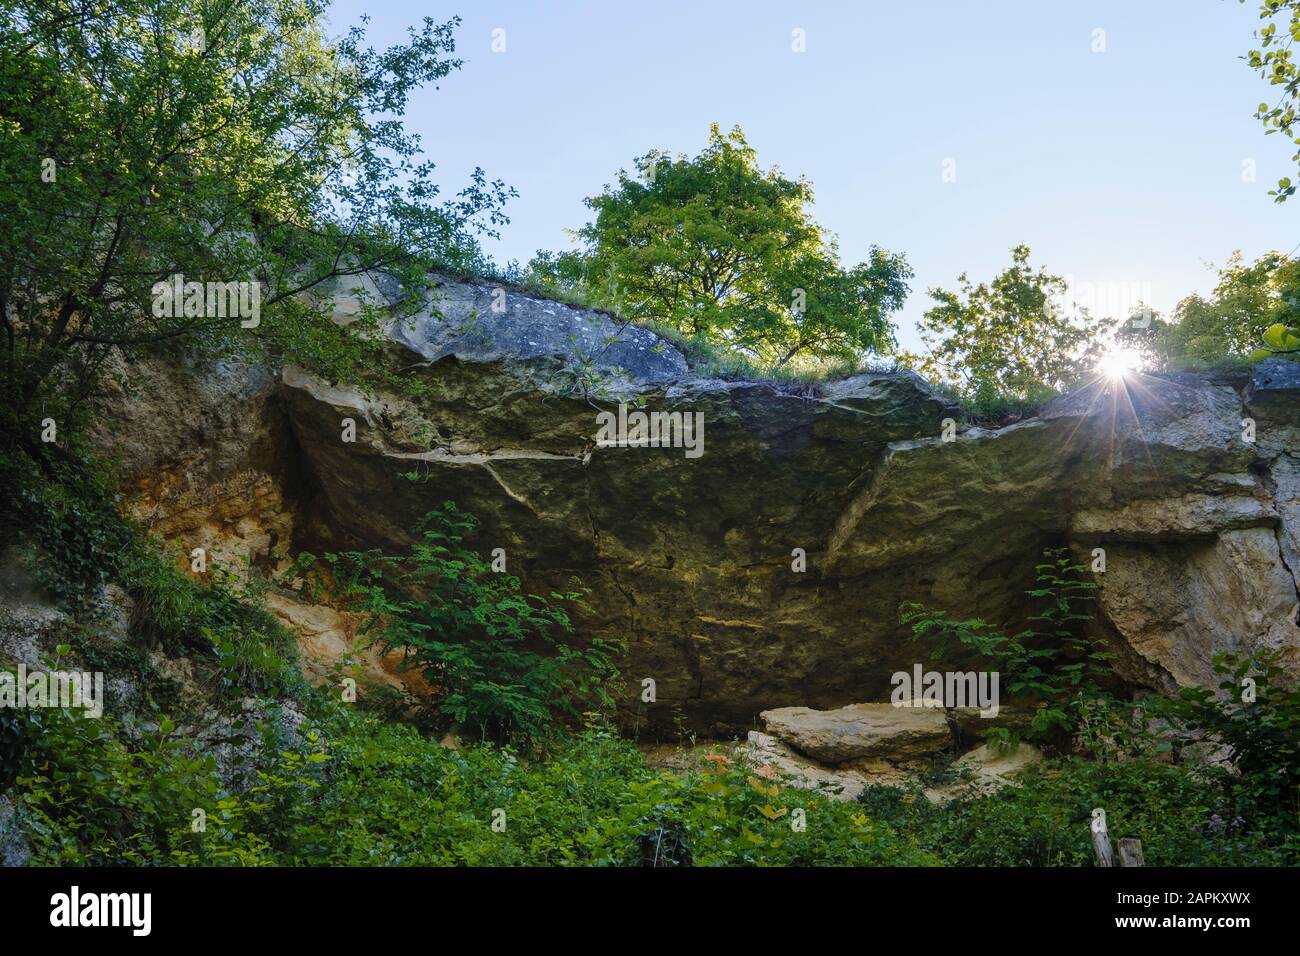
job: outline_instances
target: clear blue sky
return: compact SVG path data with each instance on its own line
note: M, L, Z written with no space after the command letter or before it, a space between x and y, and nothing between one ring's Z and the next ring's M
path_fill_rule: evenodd
M1015 243L1029 243L1036 261L1112 302L1142 291L1163 312L1189 292L1210 290L1214 276L1205 268L1240 248L1248 257L1300 244L1300 197L1276 206L1265 193L1291 166L1286 141L1265 134L1251 112L1273 93L1241 60L1258 23L1255 0L946 0L878 2L608 2L336 0L331 21L340 32L368 12L375 44L395 42L408 22L462 16L456 43L464 68L413 101L407 115L451 193L477 164L519 190L500 241L487 245L495 259L527 261L538 248L570 248L565 231L588 221L583 201L650 147L694 154L704 145L710 122L742 126L761 163L812 180L817 220L839 237L843 258L857 262L872 243L906 254L916 272L912 294L899 322L903 346L917 347L913 323L928 304L927 287L953 286L962 270L983 281L1002 269ZM505 30L506 52L492 53L492 30ZM795 28L806 31L806 53L790 49ZM955 160L956 182L942 181L944 160ZM1244 160L1255 161L1256 182L1242 182ZM1097 30L1104 30L1105 52L1093 52Z

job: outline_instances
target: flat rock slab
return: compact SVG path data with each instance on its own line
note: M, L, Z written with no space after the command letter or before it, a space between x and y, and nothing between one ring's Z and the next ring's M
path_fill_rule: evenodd
M944 710L940 708L899 707L889 703L862 703L831 710L816 710L805 707L789 707L763 711L760 716L769 734L776 736L800 752L822 763L839 764L870 758L885 758L902 761L916 759L944 750L952 741Z

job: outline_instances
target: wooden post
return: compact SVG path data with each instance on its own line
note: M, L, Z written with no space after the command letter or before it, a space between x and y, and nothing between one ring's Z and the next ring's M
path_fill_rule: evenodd
M1113 849L1107 828L1104 809L1097 808L1092 811L1092 820L1090 826L1092 841L1096 858L1096 865L1103 867L1111 867L1115 865Z
M1123 867L1139 867L1144 866L1144 860L1142 844L1140 840L1133 838L1123 838L1118 841L1118 849L1119 865Z

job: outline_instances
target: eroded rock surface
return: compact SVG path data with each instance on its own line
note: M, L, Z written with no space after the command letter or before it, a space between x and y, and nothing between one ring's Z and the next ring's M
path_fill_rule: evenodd
M448 499L479 516L476 548L505 548L509 569L537 591L581 578L594 612L579 622L582 633L627 639L628 710L635 712L642 679L655 679L656 703L642 708L641 722L729 735L755 727L760 711L793 706L827 709L888 696L891 674L926 659L897 621L900 602L913 601L1015 627L1022 625L1035 564L1046 546L1070 546L1085 563L1102 548L1097 631L1120 651L1116 666L1126 681L1156 687L1211 682L1210 659L1220 649L1277 648L1293 676L1300 675L1296 588L1300 566L1300 385L1289 362L1261 362L1249 383L1138 375L1092 383L1025 421L1000 429L952 428L958 409L909 371L871 373L811 388L693 377L671 343L598 314L483 284L446 280L438 307L392 330L391 361L424 386L417 397L341 387L291 367L273 389L231 369L224 393L190 389L164 425L137 403L103 426L109 442L124 421L159 433L132 441L147 447L141 490L171 505L157 515L182 537L216 541L217 531L256 560L303 547L401 547L418 517ZM680 447L597 447L598 412L616 410L621 400L655 411L704 413L704 453L689 459ZM254 490L236 500L266 503L251 516L215 503L208 532L202 495L246 471L272 484L279 497ZM351 300L340 302L340 322L356 311ZM343 441L345 418L355 424L355 441ZM192 498L203 513L183 519Z

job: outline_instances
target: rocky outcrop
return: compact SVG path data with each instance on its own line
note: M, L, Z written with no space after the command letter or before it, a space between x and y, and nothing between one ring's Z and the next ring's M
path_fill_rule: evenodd
M905 774L897 772L884 779L876 778L856 769L826 767L802 756L776 737L756 731L749 731L745 745L738 749L740 756L769 777L778 779L790 785L819 792L833 799L856 802L869 784L879 783L901 784L906 778Z
M252 568L271 579L285 571L307 535L298 527L323 517L310 509L315 487L310 465L298 451L277 378L264 370L225 360L202 364L154 356L117 367L101 415L91 429L91 440L115 465L128 512L162 542L179 544L181 566L189 569L192 549L203 548L207 563L239 588L247 585ZM272 590L265 595L266 606L298 636L306 676L317 682L333 682L336 665L344 664L347 673L370 687L385 687L404 695L427 690L417 673L402 670L400 654L383 655L356 637L359 620L327 604L315 603L291 592ZM354 304L341 294L339 309L346 313ZM6 597L0 582L0 603Z
M427 692L428 688L417 672L403 669L401 656L397 654L383 655L367 638L357 636L362 620L360 615L339 610L326 604L303 601L283 593L271 591L265 595L265 606L296 634L302 657L301 667L308 678L318 683L335 682L335 669L341 666L343 675L357 678L369 688L386 687L400 694Z
M177 721L177 737L196 742L214 758L217 777L223 785L243 791L257 783L255 756L269 739L284 749L296 743L303 716L292 699L229 699L218 691L222 683L199 673L193 657L168 652L160 643L132 628L134 601L118 584L103 585L94 601L74 613L58 606L33 574L33 557L24 546L0 548L0 667L10 668L20 664L32 669L48 669L56 658L61 669L98 672L103 679L102 714L116 722L132 743L141 743L141 732L158 730L157 699L166 698ZM25 864L28 852L18 819L24 811L20 804L0 795L0 866ZM69 643L61 652L57 645Z
M624 709L663 727L682 717L692 728L725 735L754 727L760 711L793 706L828 708L889 696L890 675L927 659L898 624L899 603L910 600L1017 627L1043 547L1065 545L1090 564L1101 549L1096 631L1117 649L1120 677L1153 688L1213 681L1209 660L1218 649L1277 648L1293 676L1300 675L1297 580L1300 569L1300 390L1290 362L1261 362L1250 382L1136 375L1095 381L1027 420L1002 428L961 427L957 407L907 370L869 373L813 387L697 377L670 342L614 318L489 285L448 279L434 308L391 328L390 362L418 387L402 394L337 386L299 368L286 369L277 387L242 390L245 372L228 371L236 404L177 412L164 426L151 413L114 419L105 427L157 428L143 489L184 540L202 540L208 512L226 539L268 556L302 547L401 547L418 516L449 499L480 517L476 548L504 548L508 567L536 591L581 578L593 612L580 622L583 633L627 640L624 674L638 694L644 677L655 680L656 702L642 706L630 691ZM703 415L703 454L688 458L685 448L599 443L601 412L617 412L620 401L648 411ZM238 510L222 511L221 482L251 470L280 495L248 490L236 500L266 503L241 532ZM213 503L193 515L170 483ZM339 321L347 321L356 304L341 300Z

